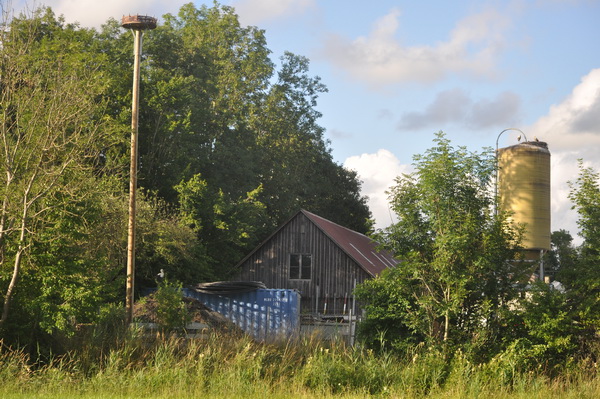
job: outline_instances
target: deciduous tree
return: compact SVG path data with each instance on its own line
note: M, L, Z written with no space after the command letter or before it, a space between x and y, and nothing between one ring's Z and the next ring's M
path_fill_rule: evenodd
M415 156L415 173L399 176L390 194L392 208L396 214L398 222L380 234L380 241L402 261L395 269L382 274L379 278L367 282L356 291L360 299L366 302L367 318L374 328L380 320L382 326L371 331L386 329L386 320L394 319L399 322L396 339L423 339L431 343L455 343L475 341L492 341L506 322L506 311L509 303L516 295L515 286L523 279L522 266L509 261L515 259L520 236L518 229L507 223L505 215L493 212L494 199L489 190L495 163L490 153L471 153L461 147L455 149L441 131L436 136L433 147L421 155ZM485 329L486 337L479 336Z
M9 316L13 299L24 267L32 267L27 255L35 252L33 246L61 242L61 234L73 235L58 226L80 210L77 206L90 197L91 181L95 179L100 168L102 149L110 146L114 139L111 135L113 131L103 118L103 95L105 88L102 77L102 66L106 59L103 55L90 53L87 48L92 38L92 32L66 24L60 19L56 19L49 8L37 9L32 19L23 16L6 21L0 33L0 110L2 118L0 123L2 204L0 210L0 244L2 267L3 306L0 327L5 324ZM54 236L45 235L47 228L54 232ZM12 270L7 281L9 263Z
M590 329L597 330L600 325L600 175L593 168L587 167L579 160L579 175L577 179L569 183L571 190L569 196L578 215L579 235L584 239L579 249L580 253L579 259L569 274L565 273L563 279L569 294L577 304L577 308L580 314L581 321Z

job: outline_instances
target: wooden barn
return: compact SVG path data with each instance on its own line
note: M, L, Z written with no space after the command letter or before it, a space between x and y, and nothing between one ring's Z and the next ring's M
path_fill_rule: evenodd
M377 244L364 235L346 228L307 211L301 210L281 226L238 264L239 273L238 278L243 281L262 281L269 288L298 290L301 295L301 310L303 314L316 314L322 316L341 316L347 314L354 305L352 293L356 285L379 274L384 269L395 266L398 262L389 252L376 250Z

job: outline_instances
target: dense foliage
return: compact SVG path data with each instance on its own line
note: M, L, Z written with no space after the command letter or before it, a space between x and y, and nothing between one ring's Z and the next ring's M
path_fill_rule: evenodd
M170 280L190 284L229 277L237 262L261 239L302 207L361 232L368 232L370 214L355 174L333 161L316 108L318 96L328 91L319 78L310 76L308 59L286 52L278 66L271 60L263 30L241 26L232 8L219 5L197 8L191 3L183 6L177 15L164 15L157 29L144 33L140 112L136 287L155 286L154 276L163 268ZM49 333L72 331L77 323L95 321L103 304L122 302L124 287L132 75L132 35L111 19L99 31L70 24L55 16L50 8L39 8L30 15L5 15L0 28L0 153L2 197L0 207L0 296L3 306L0 322L5 342L34 343Z
M355 293L365 304L366 318L361 324L360 334L367 345L380 348L388 346L404 349L423 344L440 348L449 356L458 350L474 362L487 362L514 355L517 366L527 369L543 366L547 371L556 370L588 357L597 344L600 267L599 260L600 192L598 174L589 168L580 167L580 176L571 186L571 198L579 214L579 223L584 241L580 248L574 248L569 232L559 231L552 233L552 249L544 257L545 266L555 280L550 284L532 281L531 276L539 264L520 261L519 240L528 227L510 225L508 215L496 211L494 198L490 193L490 182L496 162L490 154L469 153L463 148L454 149L443 133L439 133L434 141L435 145L424 154L415 157L415 173L399 176L389 196L399 222L380 233L380 241L401 260L400 265L359 286Z
M415 157L415 173L399 176L390 194L392 207L399 221L382 233L381 240L401 261L400 266L385 273L379 278L367 282L357 290L358 297L367 303L367 321L364 330L371 340L379 339L378 334L385 334L397 345L422 342L433 344L439 342L459 344L469 343L488 350L509 327L512 317L509 307L523 285L526 270L521 263L507 261L517 257L520 232L508 223L505 214L496 214L493 209L494 199L489 193L490 180L494 173L494 163L491 154L468 153L464 148L455 149L440 131L434 141L436 145L423 155Z
M102 212L101 192L112 184L110 177L101 181L98 176L103 148L117 145L120 139L111 120L104 117L106 87L102 79L108 59L89 50L94 34L56 20L49 10L40 10L34 19L19 18L2 27L0 66L0 120L2 205L0 211L0 225L1 281L3 306L0 327L4 327L14 313L12 333L17 334L34 324L42 329L65 328L71 318L87 318L95 309L102 290L109 288L106 279L114 270L104 257L91 254L94 245L91 226L101 222ZM99 247L103 246L99 237Z
M600 325L600 174L591 168L584 166L583 161L579 162L579 175L575 181L570 182L571 190L569 196L578 215L579 234L583 240L582 244L576 249L572 248L571 241L558 247L560 264L557 277L565 286L569 304L576 320L586 335L586 345L591 338L597 336Z

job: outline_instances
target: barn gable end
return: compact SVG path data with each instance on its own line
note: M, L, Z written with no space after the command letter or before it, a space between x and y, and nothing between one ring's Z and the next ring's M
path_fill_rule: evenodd
M302 309L303 313L332 314L341 314L350 307L352 291L356 285L379 274L383 269L394 266L397 262L388 252L376 250L376 244L366 236L343 227L302 209L285 223L238 264L239 273L238 278L243 281L262 281L268 288L289 289L297 289L302 297Z

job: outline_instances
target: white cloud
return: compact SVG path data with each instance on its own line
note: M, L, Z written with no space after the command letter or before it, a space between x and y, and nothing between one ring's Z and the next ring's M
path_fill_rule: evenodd
M582 241L577 236L577 213L571 209L572 204L568 198L569 190L568 181L574 181L578 175L577 159L583 159L585 164L600 172L600 122L597 118L600 107L600 68L590 71L562 102L551 107L548 113L532 125L523 129L529 140L537 139L547 142L551 153L552 215L552 230L565 229L574 236L576 245ZM345 166L356 171L363 182L363 194L370 196L369 205L380 228L389 225L391 219L386 192L394 182L395 176L412 171L411 167L402 163L390 152L383 149L374 154L364 154L346 159Z
M465 118L472 103L472 101L462 89L454 89L439 92L433 102L427 106L423 112L417 112L415 111L406 113L402 116L398 126L398 130L416 130L432 126L438 126L459 121Z
M259 25L260 23L282 17L301 14L315 5L315 0L237 0L232 3L243 25Z
M541 118L526 130L527 137L531 140L533 136L547 142L552 156L551 160L552 164L552 230L567 229L574 237L578 231L576 223L577 217L576 212L570 209L572 205L568 198L569 189L567 183L576 179L578 175L577 160L582 158L587 165L600 172L600 159L598 155L600 151L600 69L594 69L581 79L580 83L573 89L572 93L559 104L551 107L548 114Z
M337 35L330 35L326 40L321 54L337 67L348 72L354 78L362 80L375 87L383 87L388 84L410 81L432 82L442 79L449 73L464 73L479 76L489 76L494 74L496 56L502 50L504 41L503 34L509 24L508 18L496 11L490 9L478 14L472 15L459 22L447 40L436 44L408 47L395 38L399 24L400 10L392 9L389 13L376 22L370 34L353 40Z
M123 15L131 15L140 14L153 16L159 18L166 13L176 13L181 6L187 2L184 0L130 0L126 1L118 0L105 0L101 1L93 0L44 0L43 4L52 8L52 9L57 16L64 15L66 22L70 23L79 22L81 26L98 28L110 18L120 20ZM24 2L21 2L21 8L24 8Z
M139 14L153 16L159 18L167 13L176 14L182 5L186 4L190 0L105 0L101 1L93 0L50 0L34 1L34 6L43 5L51 7L57 16L64 15L67 22L71 23L78 22L85 27L93 27L98 28L111 17L119 20L124 15L132 15ZM256 25L277 18L298 15L315 6L316 0L236 0L231 3L243 25ZM14 1L14 7L18 13L27 7L31 9L31 3L24 0ZM206 2L208 6L212 6L211 2Z
M411 170L411 166L402 164L389 150L381 149L376 152L378 153L370 154L365 153L360 155L347 158L343 164L347 168L356 171L360 180L363 181L362 190L362 194L368 196L369 200L368 204L375 220L377 228L383 228L389 226L392 222L392 214L389 209L389 202L386 192L394 183L395 178L403 173L407 173Z
M473 129L484 129L510 125L514 125L519 119L521 104L520 98L517 94L510 92L502 92L494 99L481 99L474 101L464 90L456 88L439 92L433 102L427 106L423 112L408 112L402 116L397 126L399 130L415 130L430 127L439 127L450 123L457 124Z
M467 116L466 125L473 129L486 129L493 127L516 125L520 118L521 108L521 101L519 96L512 92L505 91L499 94L496 98L491 99L482 99L475 103Z

